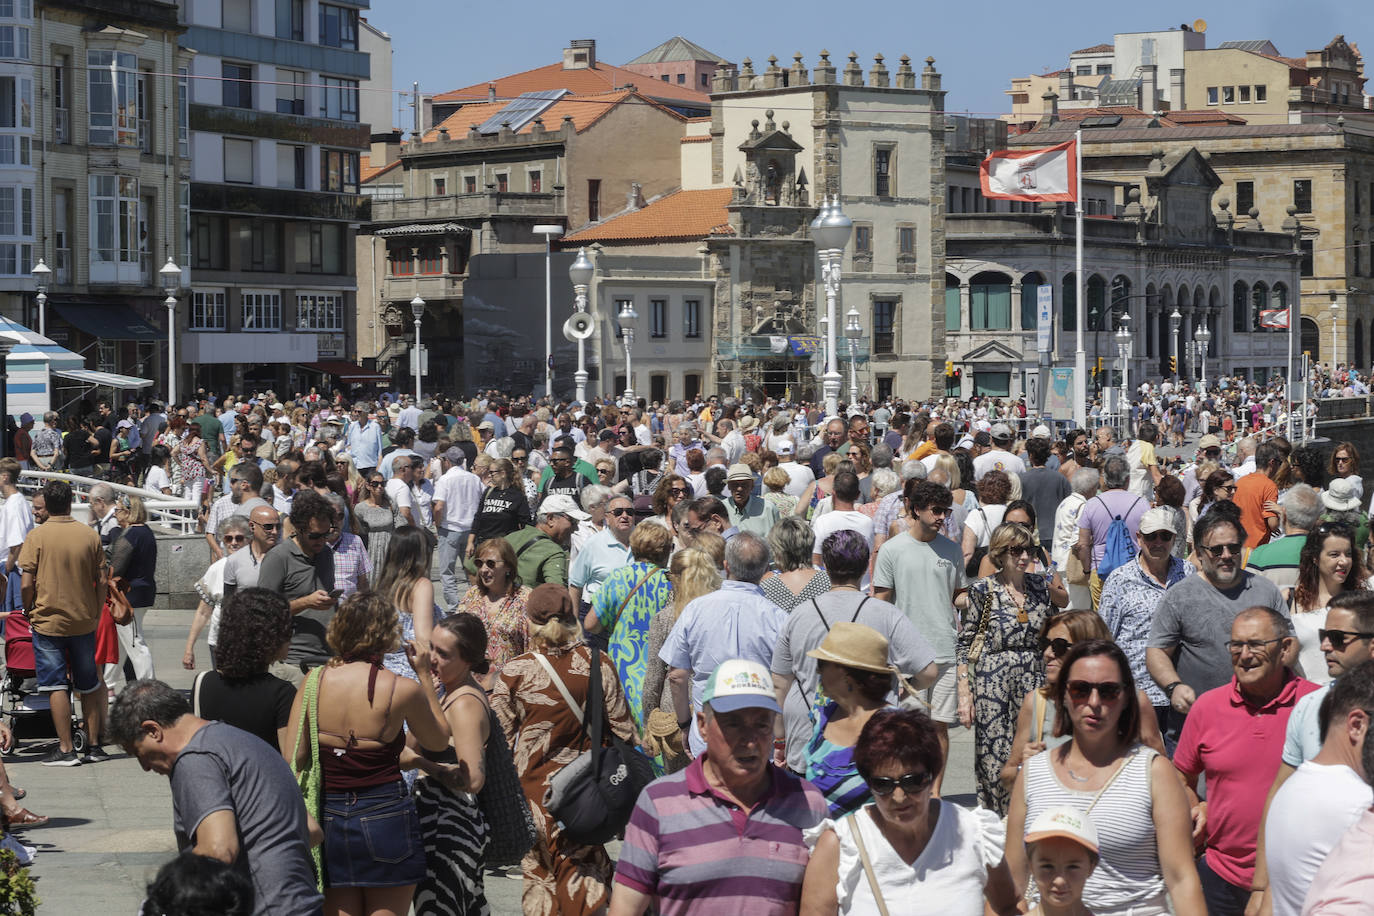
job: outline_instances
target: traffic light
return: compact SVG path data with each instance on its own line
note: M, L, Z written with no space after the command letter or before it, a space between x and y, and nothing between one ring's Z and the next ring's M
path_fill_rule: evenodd
M1104 369L1103 363L1105 358L1099 356L1097 359L1095 373L1100 375Z
M945 365L945 376L951 378L954 376L953 364L952 360L946 360Z
M1177 363L1177 357L1171 355L1169 358L1170 374L1177 374L1178 370Z

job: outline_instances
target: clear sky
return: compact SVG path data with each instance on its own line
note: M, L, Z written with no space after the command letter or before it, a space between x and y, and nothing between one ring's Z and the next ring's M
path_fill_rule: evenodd
M1111 41L1113 33L1173 28L1205 18L1209 48L1228 40L1270 39L1284 56L1299 56L1341 34L1374 56L1374 6L1314 0L1298 2L1186 2L1158 0L1147 9L1097 0L1058 0L1054 2L879 0L761 2L706 0L671 5L660 0L604 0L594 3L557 3L541 0L473 3L469 0L374 0L368 21L392 37L394 91L407 90L418 79L424 92L439 92L556 62L571 39L595 38L598 59L619 65L678 34L733 62L750 56L760 71L771 53L785 66L799 50L809 70L823 47L839 67L854 50L866 72L875 53L883 53L890 71L906 53L918 69L926 56L934 56L947 93L947 110L997 115L1009 108L1005 91L1011 77L1062 68L1072 50ZM395 125L409 127L410 115L401 112Z

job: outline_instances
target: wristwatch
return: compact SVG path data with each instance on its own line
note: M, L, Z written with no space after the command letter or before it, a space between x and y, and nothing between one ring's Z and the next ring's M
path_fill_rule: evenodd
M1173 692L1183 683L1181 680L1176 680L1162 688L1167 698L1171 700Z

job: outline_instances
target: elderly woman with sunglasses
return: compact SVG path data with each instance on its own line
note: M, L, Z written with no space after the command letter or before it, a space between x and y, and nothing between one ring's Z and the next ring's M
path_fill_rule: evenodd
M221 542L225 545L226 554L212 563L193 587L200 599L192 621L181 665L187 670L194 670L196 666L194 648L202 631L209 626L207 639L212 667L215 662L224 592L224 569L231 554L248 547L252 536L249 516L230 516L221 523L217 533Z
M1141 705L1128 660L1119 647L1107 640L1091 639L1074 643L1062 657L1051 696L1055 707L1054 735L1070 740L1026 760L1014 782L1007 824L1007 858L1019 893L1027 887L1028 867L1024 839L1026 829L1044 810L1063 805L1090 812L1099 830L1100 861L1084 887L1083 904L1096 916L1152 916L1172 912L1184 916L1202 916L1206 912L1199 876L1193 860L1190 808L1184 785L1169 760L1141 742Z
M997 914L1017 913L1018 898L1003 849L1004 838L998 816L984 808L969 810L931 795L931 786L943 763L935 725L923 711L884 709L873 713L859 734L853 753L854 764L873 795L873 802L846 816L823 821L803 834L811 850L802 890L801 916L888 913L921 916L982 916L986 906Z

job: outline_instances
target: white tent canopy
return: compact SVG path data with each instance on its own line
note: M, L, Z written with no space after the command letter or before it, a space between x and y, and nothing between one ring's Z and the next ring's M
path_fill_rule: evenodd
M27 412L39 418L52 407L54 388L105 387L125 389L144 388L154 383L150 380L87 369L83 357L13 320L0 316L0 340L10 345L6 360L7 384L7 410L16 418ZM56 386L52 381L53 375L79 384Z

